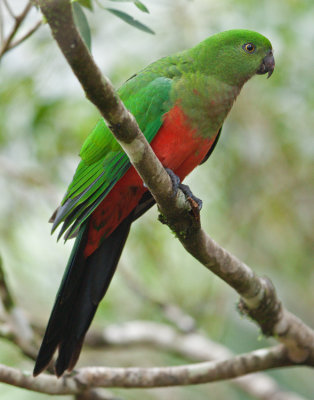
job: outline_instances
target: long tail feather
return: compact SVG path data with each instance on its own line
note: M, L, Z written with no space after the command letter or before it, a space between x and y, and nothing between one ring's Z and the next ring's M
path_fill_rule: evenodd
M93 318L99 303L107 291L118 262L132 222L132 218L130 214L101 245L94 253L86 259L83 254L87 237L86 224L81 227L77 237L60 287L37 358L33 374L37 375L45 369L50 362L57 347L60 348L56 365L56 375L61 376L65 370L71 370L77 362L85 335Z

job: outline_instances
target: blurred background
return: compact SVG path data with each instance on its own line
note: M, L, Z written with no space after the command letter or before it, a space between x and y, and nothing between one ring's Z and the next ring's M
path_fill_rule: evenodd
M158 58L192 46L213 33L234 28L253 29L267 36L273 44L277 68L269 81L263 76L255 77L244 87L225 124L220 141L210 159L190 175L186 181L194 192L204 203L201 215L203 227L217 241L260 274L270 277L286 307L314 328L313 208L314 44L314 4L312 0L266 0L262 2L243 0L142 0L151 13L143 13L130 2L101 1L104 5L123 10L155 31L155 36L138 30L95 5L93 12L85 10L92 32L92 52L103 73L118 87L131 75ZM0 252L10 289L30 319L41 326L45 326L72 244L71 240L65 245L50 236L49 217L61 200L75 170L81 145L99 117L98 112L85 98L81 88L51 37L48 27L44 25L25 42L3 56L0 67ZM187 254L168 228L157 221L156 207L133 225L120 265L105 299L100 307L93 325L93 329L134 320L146 320L171 324L158 303L175 305L194 319L197 331L239 353L266 346L274 341L263 338L255 325L240 316L236 309L238 297L232 290ZM126 348L109 348L100 352L83 351L78 365L141 366L179 365L190 361L177 354L142 346ZM246 400L253 399L229 382L182 388L139 390L112 390L124 399L225 399ZM314 398L313 372L305 368L292 368L268 372L284 390L293 391L308 398ZM30 371L33 366L11 342L0 338L0 362ZM48 399L47 395L37 394L0 384L1 399ZM21 29L22 35L42 16L33 8ZM22 0L11 0L11 8L18 13L25 4ZM4 33L10 32L11 21L6 14L3 25Z

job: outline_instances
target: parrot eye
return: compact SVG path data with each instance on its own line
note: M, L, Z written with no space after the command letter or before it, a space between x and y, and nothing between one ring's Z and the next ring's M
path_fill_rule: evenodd
M243 45L242 48L243 48L245 52L250 53L254 53L254 52L256 48L256 46L252 43L247 43Z

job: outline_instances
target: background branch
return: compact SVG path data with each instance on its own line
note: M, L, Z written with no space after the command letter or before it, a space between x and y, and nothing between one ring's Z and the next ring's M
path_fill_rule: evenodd
M184 333L186 334L179 333L173 328L165 324L143 321L132 321L121 324L107 326L101 333L93 331L87 335L86 344L96 348L107 348L111 345L128 347L132 345L151 345L168 352L174 352L189 360L198 361L221 360L230 358L234 356L232 352L224 346L209 339L202 334L196 332ZM231 382L248 394L259 400L302 400L303 398L293 393L283 392L273 379L265 374L261 373L257 373L235 379Z
M53 376L43 374L35 378L16 369L0 365L0 381L9 384L38 392L50 394L76 394L80 393L85 389L96 387L149 388L155 387L178 386L206 383L235 378L250 373L273 368L284 367L293 365L287 356L287 351L283 345L279 345L269 349L263 349L233 357L229 359L221 361L214 361L171 367L164 367L142 368L137 367L123 368L93 367L88 367L79 369L71 375L66 375L59 379Z
M14 20L13 25L10 32L6 38L3 35L2 27L3 23L3 14L0 15L1 19L1 34L0 55L0 59L5 53L14 48L23 42L33 34L42 24L41 20L34 24L34 26L30 29L18 39L14 43L13 41L20 27L28 15L33 5L32 1L28 1L24 9L19 15L15 15L12 10L9 3L5 0L4 0L4 4L8 13Z
M94 331L89 332L86 339L86 344L94 348L113 346L148 345L152 345L162 350L174 352L190 360L197 361L219 360L231 358L233 354L224 347L195 332L195 324L192 318L175 305L166 304L155 299L128 273L123 269L126 278L131 287L138 295L154 305L160 307L169 321L175 324L177 328L186 334L179 333L168 325L143 321L133 321L118 325L111 325L105 328L101 334ZM269 377L260 373L233 381L239 388L258 399L277 400L303 400L292 393L282 392L276 383ZM24 335L24 329L12 329L12 322L8 321L0 326L0 336L12 342L30 359L36 359L38 343L34 343L33 336ZM9 313L17 307L14 297L8 286L3 266L0 262L0 290L2 302L6 304L5 309ZM91 388L80 393L75 397L80 400L105 400L114 398L110 393L103 393ZM44 331L33 326L33 330ZM25 337L21 342L20 336ZM20 313L24 316L23 309ZM27 326L31 325L27 320Z
M6 51L10 50L16 47L26 40L27 39L35 32L36 32L38 28L42 25L43 22L40 20L36 22L33 27L28 30L27 32L18 39L10 44L7 49Z

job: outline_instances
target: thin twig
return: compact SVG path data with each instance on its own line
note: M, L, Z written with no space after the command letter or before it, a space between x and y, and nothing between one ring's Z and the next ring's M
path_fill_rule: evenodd
M30 0L22 11L20 15L14 16L14 24L11 31L7 37L3 42L2 45L0 52L0 59L6 51L10 48L10 45L18 30L20 26L28 14L33 5Z
M20 38L14 42L10 44L6 51L8 51L16 47L26 40L27 39L35 32L37 31L39 27L43 24L42 20L39 20L33 27Z

